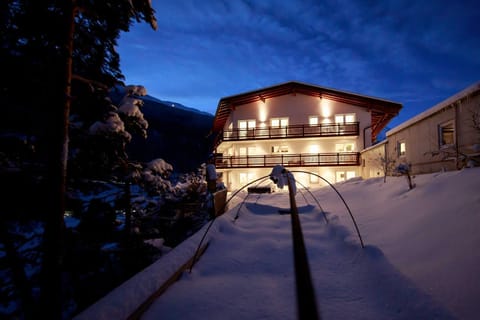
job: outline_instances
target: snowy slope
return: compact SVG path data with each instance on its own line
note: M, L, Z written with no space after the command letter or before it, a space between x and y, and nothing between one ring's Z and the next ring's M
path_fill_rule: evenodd
M385 184L382 179L352 180L336 185L355 217L366 247L362 249L347 210L335 192L328 187L311 190L327 214L328 224L309 193L299 188L296 198L299 209L319 311L323 319L476 319L480 309L477 303L480 292L479 254L480 234L476 229L480 224L480 168L458 171L416 176L416 188L409 191L405 177L388 177ZM142 319L276 319L296 319L295 284L289 215L278 215L278 208L288 208L288 194L284 191L279 193L248 196L242 206L237 205L215 221L209 234L210 246L196 265L154 302ZM148 297L169 273L188 259L197 246L206 227L201 231L78 316L77 319L91 319L126 318L141 301ZM233 218L238 212L240 218L234 222Z

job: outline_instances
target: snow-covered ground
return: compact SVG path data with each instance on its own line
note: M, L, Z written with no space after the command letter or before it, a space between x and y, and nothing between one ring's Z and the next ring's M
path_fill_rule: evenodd
M299 189L296 196L319 313L322 319L478 319L480 312L480 249L480 167L458 171L415 176L416 189L409 190L405 177L387 177L386 183L380 178L366 180L354 179L335 185L350 208L357 222L365 247L361 247L359 238L346 208L334 190L328 186L310 190L327 214L328 225L316 202L309 192ZM229 211L214 222L206 237L209 247L190 272L186 271L164 294L157 298L141 319L297 319L294 267L290 220L290 214L279 214L278 209L289 209L288 192L284 191L271 194L249 195L242 204L242 198L233 199ZM193 255L207 226L75 318L79 319L115 319L125 318L152 293L181 265Z

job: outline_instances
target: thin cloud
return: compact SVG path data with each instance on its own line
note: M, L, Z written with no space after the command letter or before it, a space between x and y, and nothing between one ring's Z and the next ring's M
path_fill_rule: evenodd
M446 98L480 79L480 44L476 29L480 16L477 4L472 1L454 2L441 0L429 3L414 1L370 1L355 2L343 0L319 1L215 1L206 3L190 0L179 0L174 2L153 3L157 13L158 31L154 32L145 25L134 25L129 33L122 35L119 44L122 66L127 82L144 85L151 94L160 93L159 99L176 101L214 114L219 98L291 80L296 80L397 101L419 112L429 107L428 103L440 97Z

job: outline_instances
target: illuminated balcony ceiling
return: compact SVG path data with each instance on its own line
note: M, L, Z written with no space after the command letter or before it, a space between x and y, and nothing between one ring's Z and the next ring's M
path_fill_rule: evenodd
M331 100L345 103L360 107L365 108L371 112L372 134L373 141L379 133L388 123L393 118L397 115L402 107L402 104L390 101L357 94L318 86L294 81L284 83L232 96L221 98L218 104L213 124L212 132L218 132L222 130L231 112L238 106L279 96L293 94L301 94L325 98Z

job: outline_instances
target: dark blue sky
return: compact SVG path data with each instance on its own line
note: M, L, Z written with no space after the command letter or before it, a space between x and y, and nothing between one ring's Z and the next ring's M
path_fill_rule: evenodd
M480 2L452 0L413 1L363 0L356 1L328 0L275 1L271 0L207 0L203 1L187 0L152 0L158 22L158 30L154 31L145 23L133 25L129 33L122 34L118 48L121 58L121 68L126 77L125 83L145 86L149 94L159 99L171 101L214 114L220 98L293 80L390 100L404 104L400 116L391 121L389 127L395 126L480 80Z

